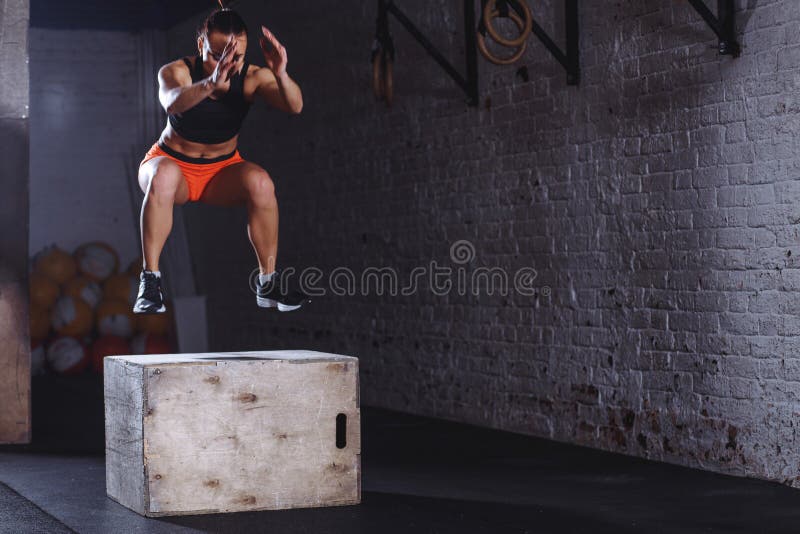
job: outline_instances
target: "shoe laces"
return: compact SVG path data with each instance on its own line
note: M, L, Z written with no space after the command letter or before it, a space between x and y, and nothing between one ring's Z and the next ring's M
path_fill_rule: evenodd
M160 276L144 274L141 281L141 291L144 298L152 302L157 302L161 300L161 291Z

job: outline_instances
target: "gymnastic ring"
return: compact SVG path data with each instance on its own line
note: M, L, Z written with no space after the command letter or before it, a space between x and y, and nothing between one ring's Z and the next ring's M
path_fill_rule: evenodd
M483 35L479 33L478 36L477 43L479 50L484 57L491 62L497 65L507 65L512 64L522 57L526 49L526 42L519 48L515 54L507 58L498 58L492 55L488 50L485 43L485 39Z
M393 96L393 61L390 54L386 54L383 72L383 95L387 103L387 107L391 107Z
M509 2L516 1L521 6L524 12L524 24L520 28L520 35L515 39L506 39L495 30L492 24L492 20L499 17L499 10L496 9L497 0L488 0L483 10L484 23L488 33L498 44L509 47L517 47L527 40L531 33L533 20L529 5L526 0L505 0ZM515 12L509 10L510 15L515 15ZM514 8L509 7L510 10Z
M374 94L377 99L381 99L383 96L382 70L381 66L382 60L382 53L380 50L373 54L372 62L373 72L373 77L372 82Z
M477 43L479 50L484 57L491 62L497 65L506 65L514 63L524 54L528 42L524 40L518 51L508 58L498 58L494 56L489 52L485 42L485 36L479 31L477 34ZM510 12L509 17L522 29L524 22L516 13Z

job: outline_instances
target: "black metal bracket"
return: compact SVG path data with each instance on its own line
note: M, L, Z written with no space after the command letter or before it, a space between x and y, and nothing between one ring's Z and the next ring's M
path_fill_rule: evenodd
M482 19L480 27L476 24L475 9L475 0L463 0L465 44L466 68L466 76L462 75L436 48L414 24L405 13L396 6L393 0L378 0L378 30L375 37L386 47L394 51L388 27L388 14L391 13L422 46L426 51L445 71L467 95L467 103L471 106L477 106L479 97L478 90L478 69L476 29L485 31ZM534 19L531 30L567 72L567 85L578 85L580 76L579 45L578 0L564 0L566 35L566 52L562 51ZM515 1L501 0L500 5L507 3L522 17L523 11ZM486 0L481 0L482 7Z
M734 0L717 0L717 15L715 16L707 6L703 0L689 0L690 5L697 11L718 37L719 41L719 54L724 55L731 55L737 58L740 54L740 45L736 39L735 30L735 9Z
M531 31L562 66L567 73L567 85L578 85L580 77L579 46L578 0L564 0L565 18L566 52L563 51L534 19ZM524 17L524 12L517 2L528 1L526 0L499 0L497 4L501 14L506 13L509 5L520 17ZM487 0L481 0L481 8L485 6ZM483 20L480 25L483 26Z
M474 0L464 0L464 19L466 54L466 77L461 74L435 47L400 9L396 6L392 0L378 0L378 6L379 12L378 17L379 25L384 24L388 25L387 13L391 13L423 47L467 95L467 101L470 106L478 106L478 84L477 51L475 28ZM379 32L388 35L388 27L382 32L379 27Z

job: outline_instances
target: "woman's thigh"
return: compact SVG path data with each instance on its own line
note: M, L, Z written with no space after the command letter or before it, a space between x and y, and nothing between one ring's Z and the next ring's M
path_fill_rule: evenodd
M270 176L262 167L252 162L243 161L238 163L225 167L215 174L205 188L199 200L212 205L223 206L234 206L238 205L272 201L274 197L274 187Z
M179 205L186 203L189 199L189 189L185 178L179 166L169 158L163 156L159 156L149 160L140 166L138 176L138 181L141 189L146 195L150 186L158 188L166 192L174 192L175 197L174 204Z

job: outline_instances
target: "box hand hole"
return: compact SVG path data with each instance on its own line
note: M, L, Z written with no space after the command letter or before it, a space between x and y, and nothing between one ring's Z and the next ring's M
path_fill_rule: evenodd
M347 416L343 413L339 413L336 418L336 448L342 449L346 447L346 422Z

